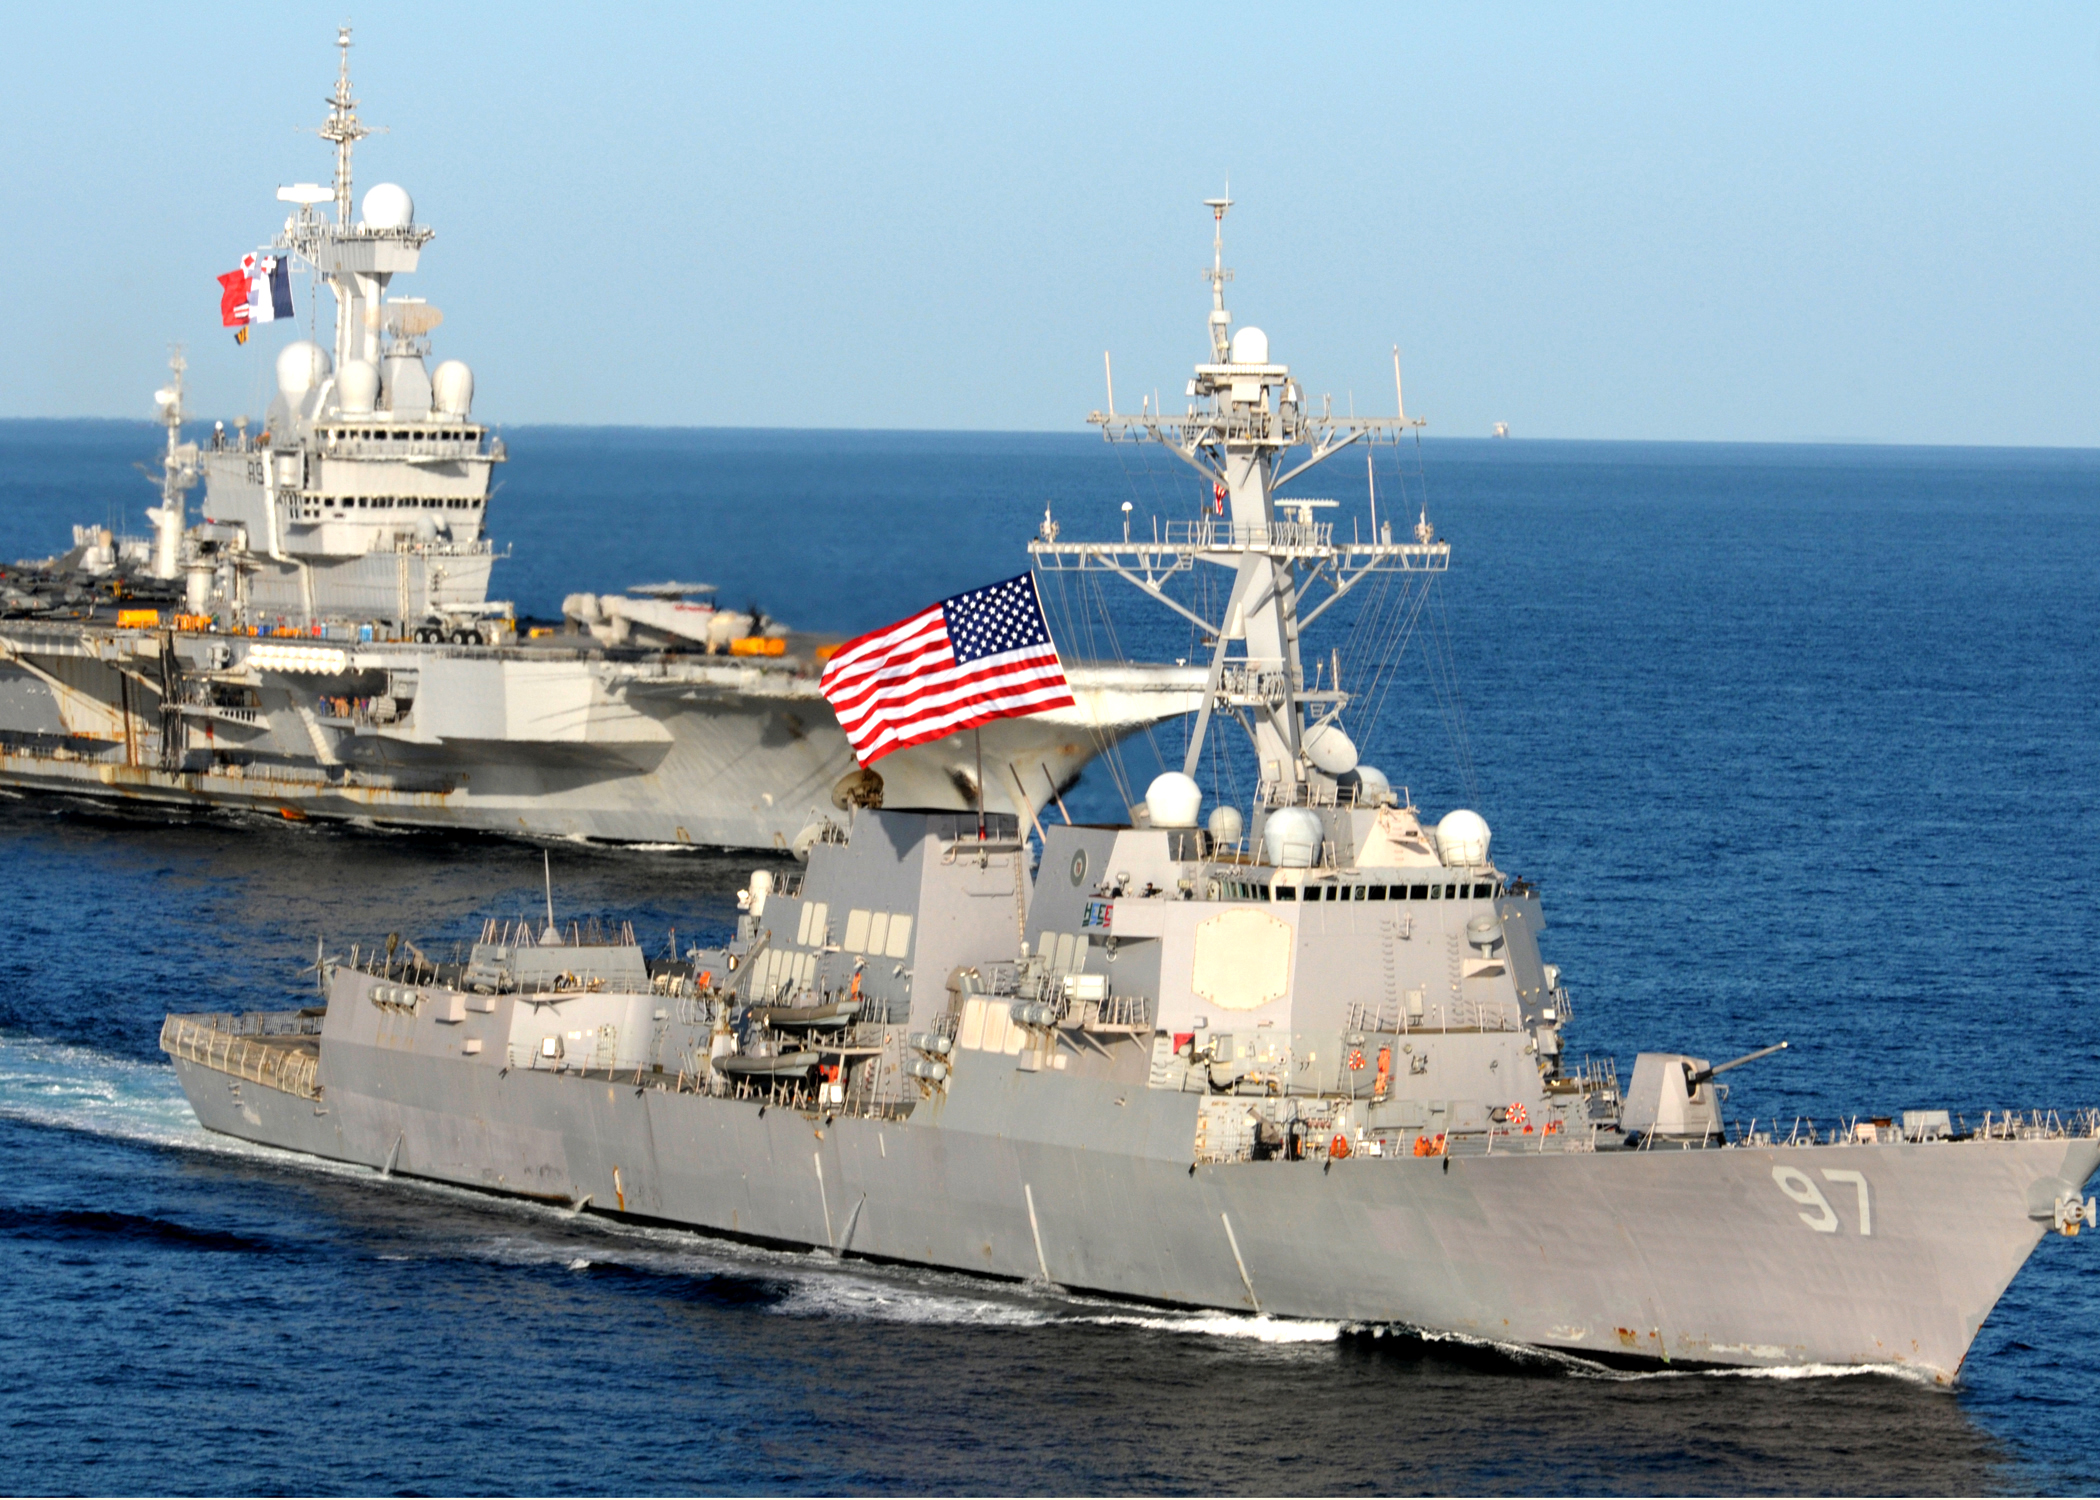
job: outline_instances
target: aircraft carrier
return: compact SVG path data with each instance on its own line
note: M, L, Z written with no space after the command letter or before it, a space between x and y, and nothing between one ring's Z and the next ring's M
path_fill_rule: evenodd
M1186 414L1095 412L1108 438L1163 443L1203 474L1206 504L1147 539L1072 541L1047 517L1032 549L1039 575L1106 572L1160 595L1205 568L1215 577L1200 725L1183 768L1157 777L1125 826L1075 826L1008 815L861 807L827 822L800 862L754 870L727 947L651 957L630 930L535 913L496 915L448 954L391 936L325 956L322 1004L273 1014L170 1014L160 1040L208 1129L376 1169L834 1255L918 1263L1169 1304L1386 1326L1642 1365L1894 1368L1952 1380L1985 1318L2043 1236L2094 1227L2100 1113L1955 1116L1940 1108L1866 1109L1839 1127L1727 1120L1725 1075L1736 1066L1784 1067L1783 1043L1722 1063L1674 1049L1641 1053L1623 1085L1613 1064L1573 1060L1570 985L1545 955L1539 893L1495 865L1488 822L1463 807L1432 820L1361 756L1341 724L1352 700L1302 656L1302 630L1368 581L1395 590L1408 620L1451 556L1423 513L1395 541L1390 517L1331 518L1276 486L1344 447L1402 436L1409 420L1342 417L1306 396L1258 328L1231 329L1215 251L1209 356L1194 371ZM1241 730L1260 775L1249 806L1206 800L1196 774Z
M490 477L508 458L501 438L473 414L474 373L458 359L429 364L439 309L394 291L435 236L400 185L379 182L354 199L352 150L371 130L358 119L345 27L330 112L318 132L335 150L333 183L279 187L288 216L261 260L308 273L334 297L329 341L291 338L273 356L276 392L262 423L188 437L181 355L155 401L166 438L151 536L128 540L100 527L76 526L70 551L0 571L0 786L147 804L624 842L785 848L838 807L882 802L928 808L987 807L1030 818L1126 734L1196 709L1203 681L1197 668L1068 662L1074 708L915 748L863 774L816 684L830 641L713 604L708 585L666 581L608 594L570 594L559 626L521 629L509 605L491 599ZM190 521L190 492L202 483L201 519Z

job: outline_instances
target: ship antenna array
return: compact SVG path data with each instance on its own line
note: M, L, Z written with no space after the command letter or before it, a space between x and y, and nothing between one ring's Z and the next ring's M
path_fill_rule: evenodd
M338 226L347 227L352 223L352 155L354 144L375 132L359 120L355 112L357 101L352 94L349 72L349 54L351 46L351 28L348 24L339 27L338 42L340 54L338 79L333 94L326 101L330 106L329 118L318 130L318 135L336 145L337 161L334 189Z
M1340 600L1372 576L1441 574L1449 567L1449 546L1424 525L1410 538L1389 541L1374 525L1370 538L1342 537L1333 522L1314 518L1336 502L1277 495L1278 490L1352 444L1394 443L1426 424L1405 414L1395 349L1397 415L1387 418L1335 414L1331 398L1312 403L1284 364L1270 362L1266 337L1251 327L1234 339L1222 289L1233 275L1222 259L1222 221L1233 202L1228 195L1203 201L1214 221L1209 325L1211 361L1196 367L1185 414L1170 417L1157 404L1137 414L1098 410L1088 417L1108 441L1162 445L1205 478L1212 503L1197 520L1165 522L1151 537L1105 542L1065 541L1048 514L1029 552L1044 574L1105 572L1115 575L1194 624L1214 653L1182 770L1195 775L1216 710L1237 717L1252 733L1265 797L1295 801L1314 774L1303 751L1306 732L1337 717L1349 700L1337 684L1307 683L1300 654L1301 633ZM1233 578L1219 619L1169 594L1168 586L1201 563L1228 571Z

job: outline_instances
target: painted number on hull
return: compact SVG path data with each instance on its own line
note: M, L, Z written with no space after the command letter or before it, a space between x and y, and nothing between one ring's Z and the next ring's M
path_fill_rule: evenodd
M1770 1171L1774 1182L1787 1197L1806 1208L1797 1216L1812 1229L1822 1233L1836 1233L1841 1227L1840 1218L1823 1192L1804 1171L1792 1167L1775 1165ZM1820 1174L1828 1183L1850 1185L1855 1190L1859 1235L1872 1235L1872 1211L1869 1184L1861 1171L1848 1169L1823 1169Z

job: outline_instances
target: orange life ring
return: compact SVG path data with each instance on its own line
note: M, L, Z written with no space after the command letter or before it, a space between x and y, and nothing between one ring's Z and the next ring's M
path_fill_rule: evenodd
M1350 1146L1347 1138L1344 1134L1337 1132L1330 1142L1329 1154L1332 1159L1346 1159L1350 1154Z

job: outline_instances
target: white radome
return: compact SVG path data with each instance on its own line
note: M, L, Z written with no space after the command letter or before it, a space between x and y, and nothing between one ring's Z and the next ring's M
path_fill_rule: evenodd
M1436 838L1440 855L1446 867L1479 867L1488 863L1491 834L1489 826L1479 814L1467 809L1458 809L1446 814L1436 827Z
M1155 778L1147 789L1146 802L1152 826L1162 828L1195 828L1198 824L1201 802L1201 789L1192 778L1180 772L1169 771Z
M1383 772L1374 767L1359 763L1355 768L1358 781L1358 796L1360 805L1385 806L1395 801L1390 781Z
M1330 723L1316 726L1306 733L1303 744L1307 758L1315 768L1330 776L1342 776L1357 768L1358 751L1353 741L1338 725Z
M1283 808L1272 813L1265 822L1262 835L1263 856L1271 864L1281 868L1306 868L1315 863L1324 840L1324 828L1318 816L1306 808Z
M347 361L340 372L336 389L337 400L341 411L350 414L363 414L372 412L376 406L380 385L380 376L376 366L362 359Z
M1265 332L1258 327L1246 326L1235 333L1230 343L1230 362L1235 364L1256 365L1266 365L1269 361L1269 344Z
M391 230L407 228L413 221L414 209L413 201L407 190L395 183L378 183L367 191L363 199L362 216L364 224L370 229Z
M470 367L462 361L449 359L438 364L431 376L433 408L442 415L464 418L470 411L475 383Z
M289 400L295 401L319 384L329 373L331 361L328 355L316 342L301 340L290 344L280 351L275 363L275 373L280 392Z
M1237 845L1244 834L1244 819L1237 807L1227 806L1215 807L1207 820L1207 830L1216 844L1224 846Z

